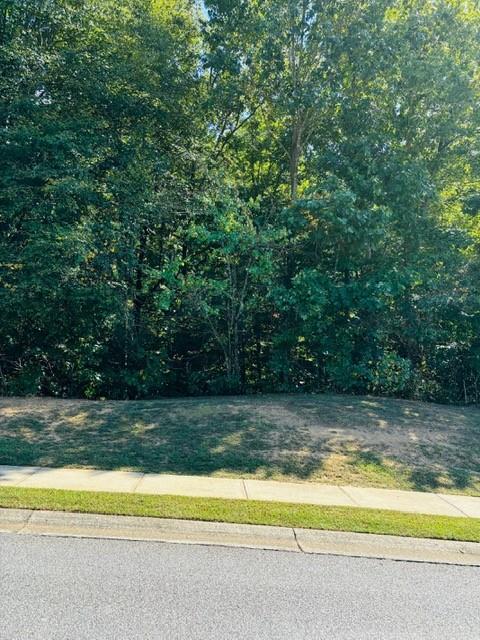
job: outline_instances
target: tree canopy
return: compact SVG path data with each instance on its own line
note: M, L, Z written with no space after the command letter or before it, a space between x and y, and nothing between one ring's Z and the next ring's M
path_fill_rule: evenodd
M480 10L475 0L207 0L199 5L191 0L0 0L0 391L5 394L39 394L96 398L136 398L162 395L304 390L383 394L451 402L480 400Z

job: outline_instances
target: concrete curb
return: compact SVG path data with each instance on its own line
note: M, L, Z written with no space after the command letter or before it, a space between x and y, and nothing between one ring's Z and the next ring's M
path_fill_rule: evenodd
M209 545L288 551L311 554L323 554L460 565L480 566L480 543L434 540L371 534L350 533L267 526L124 516L115 516L0 508L0 532L19 534L134 540Z

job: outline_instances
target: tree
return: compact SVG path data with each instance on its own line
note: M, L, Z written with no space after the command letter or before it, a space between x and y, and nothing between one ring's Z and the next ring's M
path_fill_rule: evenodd
M2 392L128 398L168 394L294 390L368 392L451 401L478 401L480 374L478 260L480 195L478 35L480 12L472 0L208 0L200 7L189 0L4 0L0 4L0 278L0 387Z

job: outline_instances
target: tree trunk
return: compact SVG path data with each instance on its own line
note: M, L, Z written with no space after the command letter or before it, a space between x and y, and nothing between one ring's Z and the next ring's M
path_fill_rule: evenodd
M140 234L139 245L137 256L137 263L135 277L133 305L134 309L134 330L137 337L139 336L142 320L142 310L144 302L143 286L144 276L144 268L146 257L147 233L146 228L143 227Z
M290 192L291 200L295 200L297 195L299 165L302 153L304 124L301 116L296 116L293 124L289 163L290 179Z

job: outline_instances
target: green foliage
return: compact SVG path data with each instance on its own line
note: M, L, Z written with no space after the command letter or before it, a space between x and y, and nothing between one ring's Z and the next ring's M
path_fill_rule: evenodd
M208 0L201 9L191 0L52 0L48 2L0 0L0 390L5 394L132 398L170 394L329 389L477 403L480 391L478 194L480 190L478 36L480 15L471 0L420 1Z

